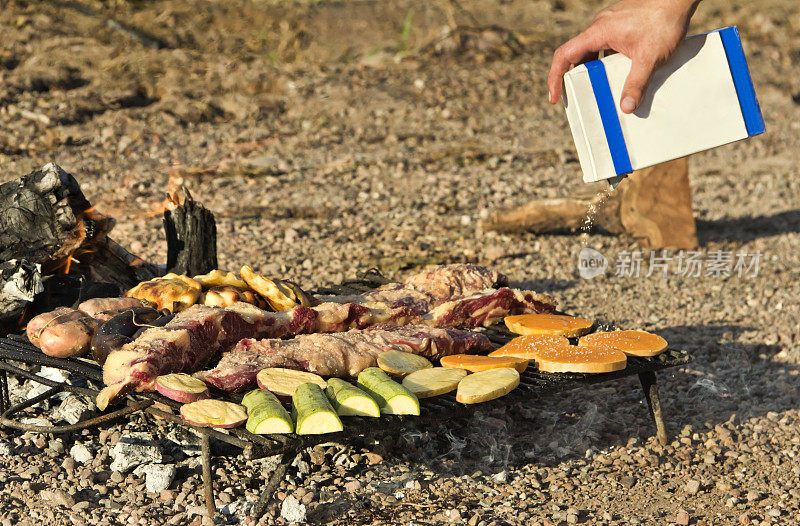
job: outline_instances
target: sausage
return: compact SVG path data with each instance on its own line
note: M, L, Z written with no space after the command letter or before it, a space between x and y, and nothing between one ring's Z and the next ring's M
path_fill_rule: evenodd
M39 348L47 355L59 358L65 358L82 355L89 350L94 333L100 323L81 311L81 317L64 321L53 322L42 330L39 337Z
M109 353L121 349L123 345L132 341L135 333L145 324L149 325L159 317L160 313L154 309L147 307L133 307L122 311L101 325L92 338L91 345L92 356L99 364L103 365Z
M26 329L26 333L29 340L35 347L40 347L39 341L42 331L52 325L78 319L86 315L75 309L65 307L61 307L49 312L40 314L31 319L27 325Z
M119 297L113 298L95 298L87 300L79 304L78 309L93 317L105 311L118 310L134 307L140 307L144 306L143 301L136 298Z

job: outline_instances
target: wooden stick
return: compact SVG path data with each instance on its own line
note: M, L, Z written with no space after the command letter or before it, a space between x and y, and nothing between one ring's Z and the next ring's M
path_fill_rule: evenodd
M696 229L692 210L687 161L683 158L637 171L621 182L616 189L587 197L574 197L534 200L518 207L496 211L478 225L481 229L512 233L527 231L541 233L562 230L576 231L589 226L601 228L612 234L625 233L634 237L646 248L652 249L668 247L682 249L697 247ZM591 217L590 226L587 217Z
M206 509L209 517L213 520L216 512L216 509L213 492L213 483L211 475L211 462L210 441L209 436L204 434L201 438L201 450L202 472L205 499L206 503Z

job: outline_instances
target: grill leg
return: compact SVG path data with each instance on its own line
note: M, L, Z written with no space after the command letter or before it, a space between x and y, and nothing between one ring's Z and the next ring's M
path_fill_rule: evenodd
M258 501L252 510L252 516L256 519L261 519L265 512L268 505L272 499L274 493L280 483L284 478L289 465L294 457L294 453L283 453L266 486L260 495Z
M211 475L211 462L210 443L209 436L203 433L201 444L201 453L203 482L206 505L208 516L212 519L214 518L216 510L213 492L213 485Z
M662 446L667 445L667 435L657 385L657 380L655 372L651 371L643 371L638 374L651 415L654 420L656 428L656 435L659 442Z
M9 390L8 385L8 381L7 374L5 370L0 370L0 413L4 413L10 406Z

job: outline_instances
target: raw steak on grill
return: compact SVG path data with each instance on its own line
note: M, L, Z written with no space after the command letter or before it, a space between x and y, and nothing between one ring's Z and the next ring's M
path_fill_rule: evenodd
M399 326L387 325L377 325L364 330L352 330L342 333L301 335L289 340L273 339L243 339L230 352L226 352L218 365L213 370L197 374L206 382L226 391L240 390L254 384L258 371L268 367L282 367L307 371L328 377L354 377L365 368L375 366L377 357L380 353L389 350L397 350L424 356L432 359L459 353L473 354L491 349L491 343L485 335L465 330L435 328L422 325Z

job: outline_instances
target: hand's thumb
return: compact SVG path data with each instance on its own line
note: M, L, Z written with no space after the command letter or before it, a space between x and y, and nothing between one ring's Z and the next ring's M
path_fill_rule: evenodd
M632 113L640 104L645 91L655 67L653 64L638 61L634 61L626 80L622 93L620 103L620 108L623 113Z

